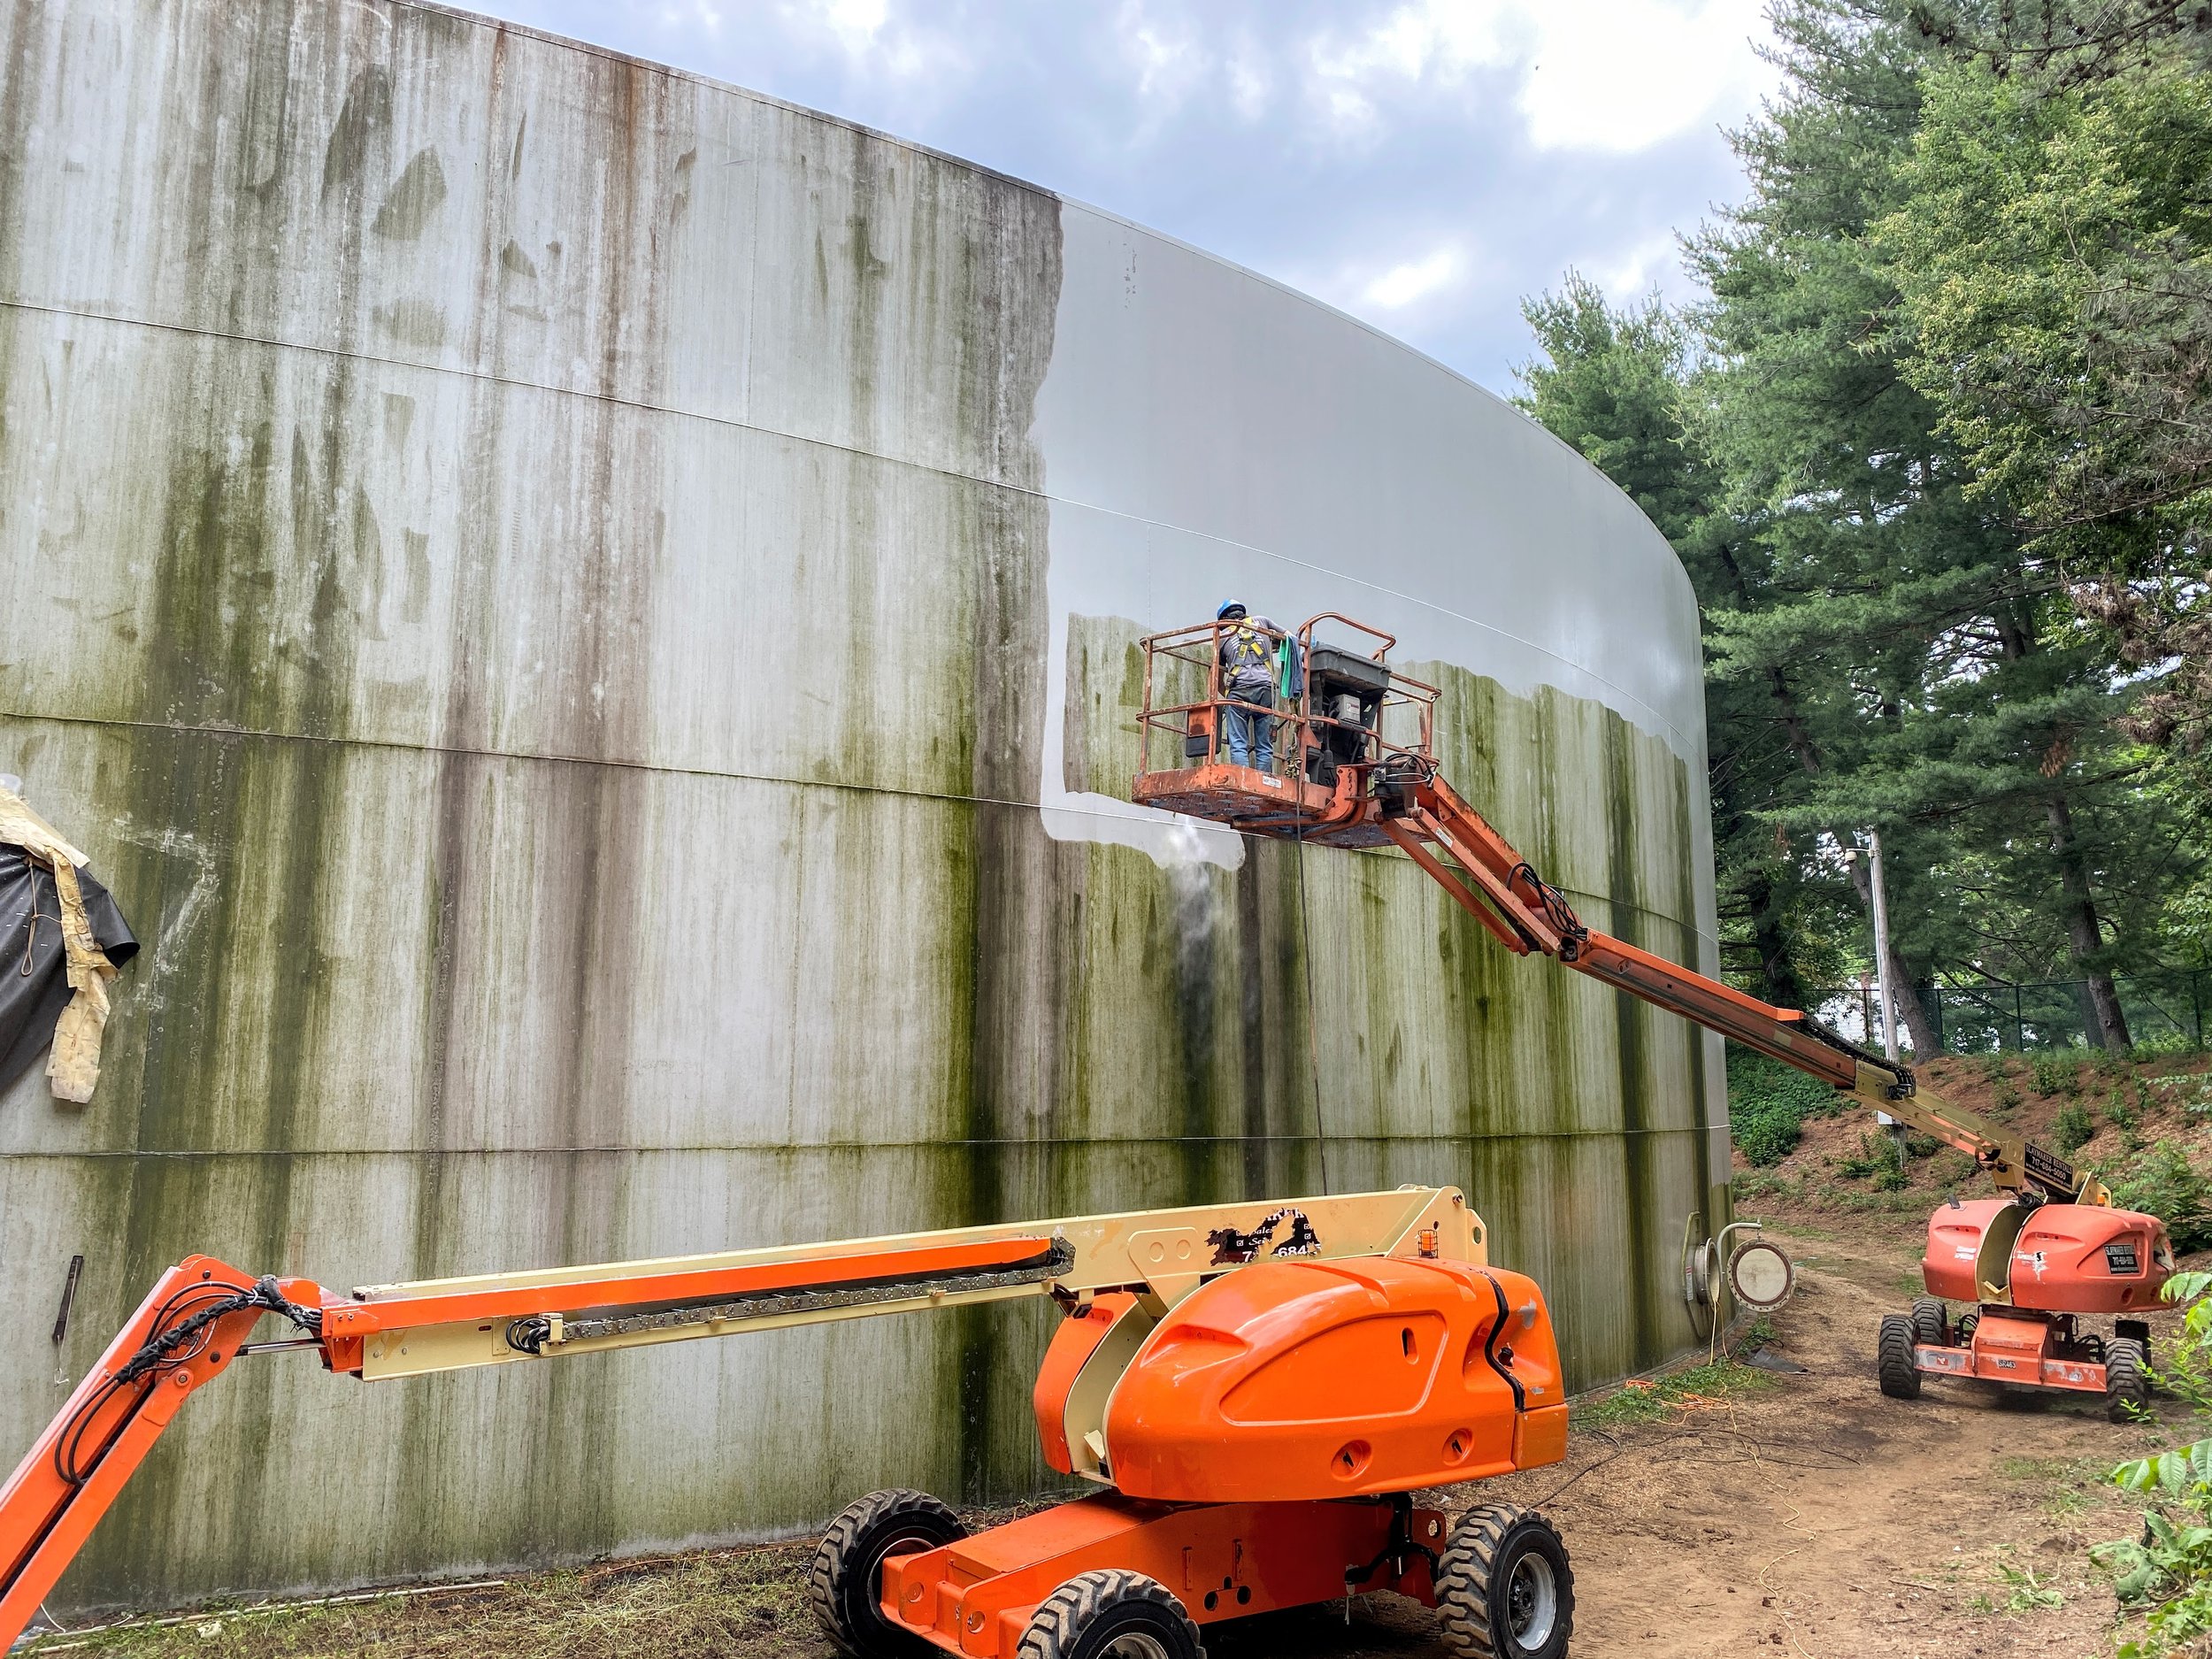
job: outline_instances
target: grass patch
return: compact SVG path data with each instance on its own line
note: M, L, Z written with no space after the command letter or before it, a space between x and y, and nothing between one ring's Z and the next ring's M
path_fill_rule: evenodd
M2015 1455L2000 1459L1999 1472L2008 1480L2040 1489L2038 1502L2041 1509L2055 1521L2062 1524L2077 1520L2097 1506L2089 1488L2101 1483L2109 1466L2106 1460L2095 1458L2058 1458Z
M2064 1605L2064 1597L2031 1569L2019 1567L2000 1557L1995 1565L1999 1586L1993 1594L1978 1594L1970 1604L1970 1611L1979 1616L2000 1615L2016 1617Z
M1574 1406L1571 1424L1584 1430L1616 1428L1659 1420L1681 1409L1692 1409L1770 1386L1775 1379L1769 1373L1728 1358L1696 1365L1653 1379L1634 1379L1603 1397Z
M142 1623L89 1632L57 1632L30 1646L29 1654L49 1653L65 1646L72 1655L128 1655L132 1659L274 1659L370 1652L456 1659L491 1653L559 1654L577 1659L671 1659L699 1654L765 1655L790 1651L791 1633L811 1630L803 1580L812 1546L701 1553L679 1557L615 1562L512 1580L502 1587L405 1596L322 1607L210 1605L168 1624Z

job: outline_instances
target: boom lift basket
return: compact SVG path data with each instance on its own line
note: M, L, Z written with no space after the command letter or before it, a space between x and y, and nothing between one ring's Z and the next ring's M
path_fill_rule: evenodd
M1149 635L1139 642L1145 654L1140 768L1132 793L1137 803L1229 825L1243 832L1340 847L1377 847L1391 838L1364 818L1365 776L1380 766L1424 774L1432 771L1436 687L1391 667L1386 659L1395 637L1335 613L1323 613L1292 633L1259 628L1282 651L1287 646L1303 672L1279 675L1273 702L1240 701L1223 685L1221 664L1225 637L1247 622L1215 621ZM1231 764L1226 740L1232 716L1267 723L1271 740L1267 766ZM1324 625L1334 625L1373 645L1370 652L1315 638ZM1282 693L1286 680L1298 685L1294 695Z

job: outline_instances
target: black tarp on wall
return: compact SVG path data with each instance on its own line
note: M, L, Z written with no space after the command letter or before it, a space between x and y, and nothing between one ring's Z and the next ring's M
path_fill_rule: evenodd
M46 1051L61 1013L73 995L66 976L58 899L52 873L29 857L20 847L0 842L0 1090L8 1087ZM119 969L138 952L139 945L111 895L87 870L76 872L88 919L99 946Z

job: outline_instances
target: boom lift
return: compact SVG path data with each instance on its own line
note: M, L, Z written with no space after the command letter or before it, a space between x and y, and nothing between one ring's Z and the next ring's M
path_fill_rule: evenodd
M256 1277L202 1256L171 1267L0 1491L0 1649L19 1633L189 1395L247 1356L290 1348L315 1353L327 1371L374 1382L472 1367L560 1363L584 1355L707 1336L1045 1295L1064 1310L1039 1373L1033 1402L1047 1462L1096 1491L971 1538L949 1507L917 1491L879 1492L854 1503L829 1528L810 1569L810 1595L833 1640L855 1659L944 1653L994 1659L1200 1659L1199 1626L1278 1609L1393 1590L1439 1609L1447 1647L1467 1659L1559 1659L1567 1652L1574 1600L1566 1550L1542 1516L1506 1503L1479 1504L1453 1525L1412 1493L1556 1462L1564 1455L1568 1414L1554 1333L1540 1291L1527 1277L1487 1264L1485 1227L1456 1190L1409 1187L1389 1193L1133 1213L726 1254L329 1291L308 1280ZM269 1315L295 1327L289 1340L250 1340Z
M2111 1340L2081 1326L2083 1315L2124 1315L2155 1302L2175 1260L2161 1221L2113 1206L2105 1187L2055 1154L1919 1089L1912 1069L1854 1043L1805 1013L1772 1005L1584 925L1569 903L1440 774L1432 747L1438 689L1387 664L1394 637L1333 612L1274 637L1305 669L1278 682L1296 694L1271 705L1240 701L1223 686L1224 634L1249 622L1206 623L1148 636L1135 801L1269 836L1333 848L1398 847L1509 952L1542 955L1807 1073L1975 1160L2003 1196L1939 1209L1930 1221L1922 1297L1909 1314L1885 1317L1877 1343L1878 1371L1885 1394L1916 1398L1923 1374L1978 1377L1996 1383L2104 1394L2116 1418L2147 1397L2147 1325L2121 1317ZM1275 718L1284 728L1268 770L1225 763L1216 742L1230 711ZM1364 651L1317 639L1324 624L1359 637ZM1154 744L1179 744L1179 765L1154 769ZM1972 1304L1955 1323L1946 1301Z

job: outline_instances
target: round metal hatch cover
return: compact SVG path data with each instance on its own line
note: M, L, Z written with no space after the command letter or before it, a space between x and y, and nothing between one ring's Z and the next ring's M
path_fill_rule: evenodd
M1756 1310L1770 1309L1786 1300L1793 1285L1793 1269L1782 1249L1769 1242L1755 1240L1745 1244L1732 1254L1728 1268L1730 1286L1740 1303Z

